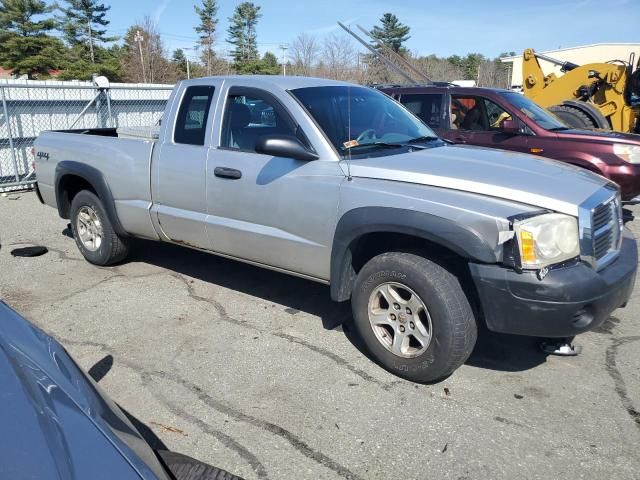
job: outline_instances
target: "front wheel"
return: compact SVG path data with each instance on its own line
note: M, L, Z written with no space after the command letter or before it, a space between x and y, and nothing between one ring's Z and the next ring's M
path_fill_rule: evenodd
M435 382L446 377L465 362L474 347L477 336L477 327L472 309L457 277L441 266L423 257L409 253L391 252L374 257L362 268L357 277L352 298L352 306L355 328L375 360L386 369L402 378L421 383Z
M178 453L165 450L161 450L156 452L161 460L172 475L175 480L243 480L243 479L223 470Z
M124 259L128 253L128 245L126 241L115 233L101 200L92 192L83 189L74 197L71 204L71 226L75 241L80 251L86 260L93 264L103 266L114 264Z

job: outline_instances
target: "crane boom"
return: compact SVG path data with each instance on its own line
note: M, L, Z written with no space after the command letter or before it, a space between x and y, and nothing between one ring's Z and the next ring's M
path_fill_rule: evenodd
M421 83L417 81L408 74L401 68L397 66L394 62L387 58L361 38L357 34L340 22L336 22L340 27L360 43L384 63L388 67L400 75L409 82L416 85Z
M415 67L408 61L403 57L392 49L386 45L381 41L373 36L371 32L366 30L361 25L356 25L358 29L374 41L387 55L395 60L412 73L422 78L423 81L427 83L431 83L431 80L426 74Z

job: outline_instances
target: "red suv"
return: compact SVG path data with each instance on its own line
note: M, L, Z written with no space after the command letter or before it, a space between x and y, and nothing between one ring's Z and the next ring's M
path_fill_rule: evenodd
M620 185L623 199L628 200L640 194L640 135L604 131L572 129L563 124L559 119L521 94L507 90L475 87L459 87L447 84L435 84L426 86L394 87L379 87L382 91L399 101L432 128L443 138L458 144L464 144L524 152L567 162L591 170L612 180Z

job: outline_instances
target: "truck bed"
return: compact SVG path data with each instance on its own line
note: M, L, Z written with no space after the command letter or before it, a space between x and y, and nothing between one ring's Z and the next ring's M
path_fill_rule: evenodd
M83 168L90 167L99 173L110 188L117 212L123 226L131 233L147 237L155 238L156 234L150 221L149 210L152 201L150 181L151 161L155 140L141 135L136 136L128 132L122 132L114 128L96 128L42 132L35 142L37 180L39 189L46 204L57 206L55 191L56 176L64 169L58 167L63 161L65 165L79 165Z

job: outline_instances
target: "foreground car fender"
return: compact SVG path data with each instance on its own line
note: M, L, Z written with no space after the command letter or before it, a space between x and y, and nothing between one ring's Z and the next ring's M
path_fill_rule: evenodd
M3 387L0 396L0 423L2 427L0 438L0 478L77 479L150 479L169 480L164 470L149 446L119 408L101 392L98 386L81 370L58 342L22 318L0 300L0 383Z

